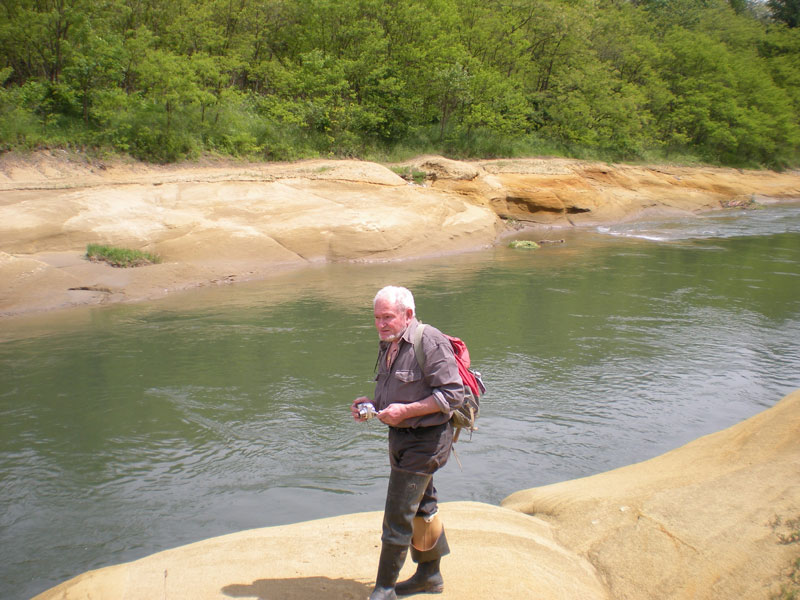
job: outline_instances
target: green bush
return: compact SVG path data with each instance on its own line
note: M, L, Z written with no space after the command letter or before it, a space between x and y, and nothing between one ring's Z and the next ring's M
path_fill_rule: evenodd
M89 244L87 247L86 256L89 260L97 262L105 262L114 267L136 267L160 263L161 260L159 256L137 250L116 247L96 244Z

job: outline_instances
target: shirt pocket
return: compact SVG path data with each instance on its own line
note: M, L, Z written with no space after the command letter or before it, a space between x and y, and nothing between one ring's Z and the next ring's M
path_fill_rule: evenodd
M394 374L395 378L404 383L410 383L421 380L421 373L413 370L397 370Z

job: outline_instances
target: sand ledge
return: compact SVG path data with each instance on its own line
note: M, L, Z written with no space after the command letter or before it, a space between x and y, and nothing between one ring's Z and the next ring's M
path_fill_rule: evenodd
M736 203L800 199L800 174L730 169L616 165L572 160L543 158L458 162L431 155L401 165L428 174L424 185L410 184L387 166L354 160L245 164L233 162L163 166L128 163L107 164L55 151L21 157L11 154L0 155L0 276L5 284L0 292L0 317L89 305L152 299L191 288L267 278L277 270L323 262L397 260L457 252L489 246L509 232L509 224L550 228L585 227L655 216L696 214ZM89 242L142 249L163 256L164 264L124 270L86 261L83 256Z

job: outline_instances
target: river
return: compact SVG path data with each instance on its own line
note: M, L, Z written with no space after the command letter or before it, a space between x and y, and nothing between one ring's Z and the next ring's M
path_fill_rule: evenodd
M0 321L0 598L27 598L86 570L135 559L160 550L240 530L363 511L381 510L388 473L384 427L377 422L355 423L348 417L351 399L371 391L377 343L371 315L371 297L384 284L405 285L415 291L419 318L464 339L488 386L477 433L457 443L457 455L436 478L442 501L471 500L495 504L514 491L597 473L650 458L758 413L800 386L800 203L750 211L732 210L694 218L633 223L578 231L521 232L518 238L561 240L534 251L509 249L505 243L483 251L416 261L312 266L261 282L198 290L153 302L81 309Z

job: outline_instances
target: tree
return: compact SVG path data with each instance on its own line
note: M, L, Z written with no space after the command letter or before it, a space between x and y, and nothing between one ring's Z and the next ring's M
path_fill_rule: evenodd
M3 3L2 10L5 14L0 27L0 48L5 49L7 63L14 68L17 81L21 83L26 79L32 77L42 77L56 84L60 79L64 66L69 63L72 48L71 39L75 28L80 26L87 19L92 7L87 0L39 0L33 1L9 0Z
M669 140L678 147L693 146L708 160L730 164L769 164L778 153L778 147L795 148L800 140L796 118L790 99L770 78L768 66L752 54L752 50L736 51L709 36L675 29L667 38L669 50L662 67L667 77L672 95L672 100L661 118Z
M771 12L773 18L778 21L783 22L791 28L799 27L800 23L800 0L767 0L767 4Z
M149 52L138 67L138 76L147 97L163 105L166 113L166 130L170 129L175 110L197 101L198 89L196 82L196 73L186 58L164 50L157 49Z
M67 82L79 95L84 123L88 125L90 120L90 110L94 99L97 94L108 87L117 85L120 81L120 77L122 53L122 44L109 41L110 36L103 37L90 30L83 43L75 51L71 61L64 69L64 77Z
M435 70L431 79L431 95L440 110L440 131L439 140L444 139L444 131L449 118L459 105L467 103L470 99L469 91L471 76L461 64L455 63Z

